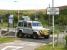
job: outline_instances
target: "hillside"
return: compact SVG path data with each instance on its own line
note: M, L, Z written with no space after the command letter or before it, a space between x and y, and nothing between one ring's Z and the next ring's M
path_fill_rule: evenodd
M35 16L37 16L38 20L41 21L43 23L43 25L49 25L52 24L52 16L51 17L49 17L49 15L46 14L46 9L40 9L40 10L19 10L19 17L21 19L22 16L27 15L27 16L30 16L33 21L35 19ZM58 16L55 17L55 24L66 25L67 23L66 21L67 21L67 6L61 6L59 7L60 8L60 14ZM18 10L0 10L0 15L2 16L4 21L6 22L8 18L7 18L8 14L13 14L14 15L14 19L16 23L18 18ZM49 24L49 23L51 23ZM50 18L50 19L49 19Z
M62 10L67 9L67 5L63 6L60 6L59 9Z

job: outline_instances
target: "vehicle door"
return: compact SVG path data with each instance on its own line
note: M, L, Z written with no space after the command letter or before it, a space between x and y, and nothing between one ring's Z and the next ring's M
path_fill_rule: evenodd
M23 29L24 33L26 33L31 34L32 32L31 23L24 22L24 28Z
M27 30L29 33L30 34L34 33L33 32L32 28L32 24L31 23L27 23L27 29L29 30Z

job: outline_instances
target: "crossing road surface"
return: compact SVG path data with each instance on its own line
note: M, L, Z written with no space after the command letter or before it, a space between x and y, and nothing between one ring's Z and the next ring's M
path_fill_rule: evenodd
M0 50L33 50L41 45L45 45L51 43L52 41L52 37L51 35L49 39L40 38L38 39L25 38L20 39L16 38L18 39L14 42L6 43L0 44ZM15 32L11 32L11 33L5 35L8 36L15 36ZM57 38L58 37L55 37L55 41ZM11 31L13 31L12 28ZM3 34L3 33L2 32L2 34Z
M14 42L6 43L0 44L0 50L33 50L41 45L45 45L52 42L52 37L49 39L42 39L44 38L38 39L34 39L26 38L18 39Z

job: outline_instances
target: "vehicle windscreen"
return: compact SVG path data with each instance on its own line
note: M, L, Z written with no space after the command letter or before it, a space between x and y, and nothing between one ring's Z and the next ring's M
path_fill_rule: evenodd
M42 26L42 24L40 23L34 23L33 21L32 26Z

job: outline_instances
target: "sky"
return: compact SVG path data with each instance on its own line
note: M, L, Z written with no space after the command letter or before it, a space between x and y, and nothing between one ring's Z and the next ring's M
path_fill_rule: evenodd
M11 10L24 10L37 9L35 10L43 9L47 9L45 8L49 7L49 3L51 8L52 4L52 0L0 0L0 9ZM67 0L54 0L54 7L62 6L67 5Z

